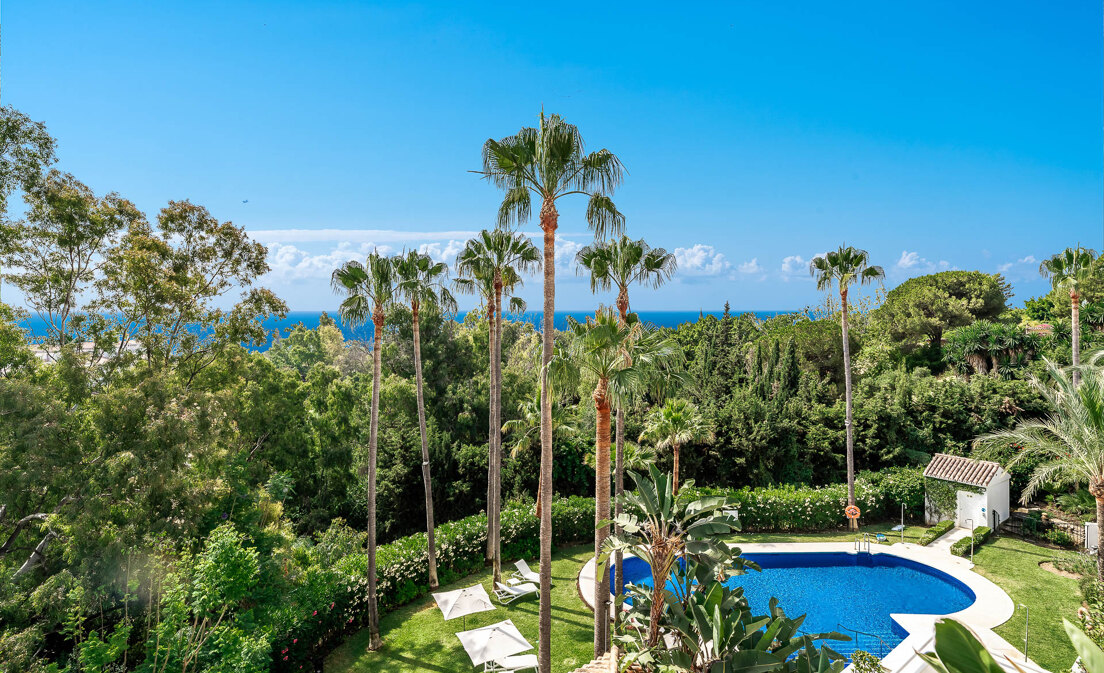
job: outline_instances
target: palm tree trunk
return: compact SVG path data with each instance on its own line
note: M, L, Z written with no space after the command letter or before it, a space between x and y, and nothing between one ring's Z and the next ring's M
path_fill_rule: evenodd
M539 673L551 673L551 545L553 532L551 519L553 446L552 439L551 391L548 376L548 365L553 356L554 338L555 283L555 234L558 224L558 216L553 199L547 198L543 201L540 216L540 224L543 231L543 310L542 333L541 412L540 511L540 587L538 631L539 635L538 654Z
M1096 501L1097 545L1096 562L1097 560L1097 580L1104 583L1104 480L1090 480L1089 485L1089 491ZM1089 543L1086 539L1086 547Z
M614 517L620 516L622 512L621 497L624 491L624 410L618 405L615 417L615 445L616 451L614 475ZM613 593L618 597L622 596L624 589L623 564L623 555L620 550L614 553L614 564L615 568ZM629 299L626 287L622 287L619 292L617 304L621 327L627 323L627 315L629 308ZM614 626L615 630L620 624L622 602L619 597L614 604ZM619 536L623 531L619 525L614 525L614 533ZM630 364L627 355L625 361L626 366Z
M608 651L609 639L609 577L608 570L598 562L602 546L609 533L609 525L602 523L608 520L610 508L610 430L611 412L608 395L608 382L601 379L594 393L596 416L596 438L595 537L594 543L595 565L594 655L596 659Z
M489 564L495 558L495 532L491 523L495 517L495 300L488 298L487 303L487 456L487 550L484 557Z
M426 519L427 525L427 544L429 585L432 590L438 588L434 528L434 519L432 489L427 432L423 394L423 382L420 345L419 311L417 301L412 306L413 323L414 355L417 403L422 455L422 470L425 492Z
M676 443L672 443L673 461L673 467L672 490L673 494L677 495L678 491L679 475L679 445Z
M1077 369L1080 363L1079 349L1080 343L1080 335L1079 308L1080 297L1076 291L1071 291L1070 295L1071 303L1071 320L1072 350L1072 363L1074 367L1072 378L1075 389L1079 385L1080 375Z
M377 531L376 522L377 449L379 405L381 378L381 341L384 319L381 307L377 305L373 313L374 333L373 360L373 381L370 416L369 452L367 472L368 482L368 499L367 506L368 528L367 572L368 588L368 610L370 635L369 650L378 650L381 646L377 593L376 564Z
M502 498L501 478L503 458L501 435L502 376L501 372L502 348L501 340L502 330L502 285L500 280L496 280L495 315L495 325L493 373L494 380L493 389L494 402L493 406L494 424L492 435L495 457L494 482L494 496L495 506L493 526L494 536L493 563L493 574L496 581L501 581L501 520Z
M842 332L845 386L845 420L848 505L855 505L854 471L853 438L852 393L851 363L850 358L847 289L843 288L841 292L841 308ZM850 528L858 530L858 519L848 519Z

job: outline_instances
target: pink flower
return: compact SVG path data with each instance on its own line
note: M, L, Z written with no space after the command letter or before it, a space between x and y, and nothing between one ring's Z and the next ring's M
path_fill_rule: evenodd
M284 656L283 659L285 661L289 660L288 659L288 656Z
M333 609L335 605L335 602L331 602L330 609Z
M313 610L312 616L316 616L318 612L317 611L316 609L314 612Z
M281 652L281 654L286 654L288 652L288 648L284 648Z
M297 637L296 639L293 639L293 644L296 644L298 641Z

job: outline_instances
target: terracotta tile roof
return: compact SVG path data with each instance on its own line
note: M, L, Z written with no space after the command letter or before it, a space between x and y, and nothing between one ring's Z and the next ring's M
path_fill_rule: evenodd
M957 483L961 483L979 487L987 487L1002 469L996 462L978 460L945 454L936 454L925 470L923 476Z

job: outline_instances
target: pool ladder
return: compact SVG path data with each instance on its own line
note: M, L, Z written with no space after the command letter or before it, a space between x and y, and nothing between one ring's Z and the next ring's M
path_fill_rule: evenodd
M865 550L867 553L871 553L871 537L870 533L863 532L861 536L857 534L854 541L854 550L857 552L861 552Z
M885 657L892 649L885 640L876 634L861 631L837 623L837 627L844 631L848 631L855 634L854 647L855 650L862 649L859 636L862 635L876 639L881 644L877 651L865 650L881 658Z

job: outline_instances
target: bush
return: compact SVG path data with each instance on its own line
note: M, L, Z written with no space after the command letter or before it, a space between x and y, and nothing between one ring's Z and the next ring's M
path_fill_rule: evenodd
M972 537L972 543L975 550L987 541L991 535L992 531L990 527L984 526L975 527ZM950 550L952 554L965 557L971 551L971 537L966 537L957 541L952 545Z
M1043 533L1042 537L1053 544L1063 547L1075 547L1075 541L1069 533L1057 528L1050 528Z
M939 522L926 531L922 536L919 543L922 547L930 544L953 528L955 524L954 520L945 520Z
M876 656L863 650L855 650L852 656L852 670L856 673L884 673L888 670L880 664L880 659Z
M894 520L900 516L900 505L905 505L906 516L918 519L923 517L925 489L922 469L912 468L896 467L881 470L877 472L863 471L858 476L868 481L876 488L880 488L883 494L883 515Z

